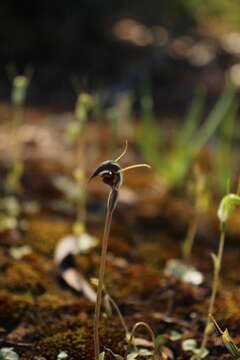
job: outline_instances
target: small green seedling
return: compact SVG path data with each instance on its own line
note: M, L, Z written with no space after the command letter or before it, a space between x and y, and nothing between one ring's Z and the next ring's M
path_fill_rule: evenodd
M211 321L211 317L214 311L214 307L219 283L219 277L221 269L224 248L226 229L226 223L235 208L240 205L240 195L230 193L223 197L222 201L220 203L218 210L218 218L220 222L220 238L217 256L216 254L212 254L213 261L214 267L214 273L212 287L212 291L208 311L208 317L201 346L202 349L205 348L207 341L209 332L209 328Z
M21 160L20 149L19 129L23 122L24 112L24 108L26 100L26 96L27 92L33 73L32 68L26 68L23 75L17 75L15 67L10 67L10 65L7 69L8 73L12 86L11 99L11 103L13 112L12 121L12 139L13 143L12 152L12 163L11 168L6 180L6 187L7 191L14 192L19 191L21 178L24 170L23 164Z
M152 329L147 323L143 322L138 322L133 326L132 330L128 334L127 339L127 348L124 356L114 353L109 347L104 349L109 352L113 357L114 359L119 360L132 360L140 358L144 358L148 359L157 360L164 358L165 355L159 350L155 336ZM140 327L145 328L150 336L151 341L145 340L147 339L139 338L135 337L136 330Z
M76 169L73 174L76 185L81 190L81 194L78 200L77 207L77 215L75 223L73 226L73 231L76 236L81 236L86 227L86 165L87 163L86 158L83 154L87 154L86 147L86 123L88 118L89 112L92 108L93 104L93 97L88 93L84 92L79 94L77 100L75 108L75 123L77 127L77 131L75 134L72 145L75 145L76 162L82 165Z
M110 127L110 133L111 133L109 146L112 151L115 147L117 142L118 137L122 138L127 137L131 139L134 133L134 131L131 120L132 116L131 112L132 108L132 97L131 93L126 92L119 95L118 96L115 104L106 111L106 119L108 120Z
M66 133L65 134L67 143L71 146L75 146L79 139L83 137L85 130L86 123L89 112L93 106L93 99L91 95L85 92L83 92L78 94L75 106L74 117L74 121L70 122L66 129Z
M122 169L118 162L125 154L127 150L127 141L123 152L117 159L113 160L109 160L102 163L97 167L88 180L91 181L94 177L99 176L102 178L103 182L110 186L111 190L109 194L107 205L107 210L105 222L100 263L99 275L99 279L97 293L97 297L95 309L94 322L94 340L95 360L99 360L100 349L99 338L99 328L100 314L102 299L102 294L104 283L104 278L105 272L108 242L109 236L113 213L117 205L119 191L123 181L123 172L127 171L134 168L141 167L151 167L146 164L138 164L126 167Z
M65 134L68 144L74 152L75 156L75 161L78 165L71 178L64 176L58 176L53 179L55 185L64 195L64 200L56 203L57 206L65 210L76 211L76 218L72 227L72 234L63 237L58 243L55 250L55 261L60 271L61 276L68 286L76 291L81 291L90 300L96 302L96 293L81 274L74 268L62 269L61 265L65 258L70 255L73 257L78 253L85 254L98 244L98 240L86 232L86 168L87 164L86 155L88 152L86 146L86 123L89 112L92 108L93 100L91 95L84 92L80 94L78 90L79 94L76 101L74 121L68 127Z
M67 143L74 152L76 162L78 166L73 173L73 178L71 179L64 176L57 176L54 180L54 185L65 195L65 199L69 204L75 208L77 213L76 220L73 226L73 234L78 237L84 233L86 226L85 227L86 219L86 166L87 162L85 154L87 154L86 143L86 124L89 114L89 113L93 106L93 97L88 92L80 92L80 88L76 82L75 87L77 91L77 98L75 106L74 117L73 121L69 123L65 131L65 138Z
M206 190L206 177L200 170L199 166L194 167L194 182L193 186L194 200L194 212L193 217L189 225L186 237L182 245L182 253L184 261L187 263L189 262L193 247L195 238L197 233L199 220L199 216L208 208L209 204L209 198L208 194Z
M127 343L127 353L124 358L121 355L113 353L110 348L104 348L111 353L113 357L117 360L132 360L140 356L146 357L150 357L154 360L159 358L158 356L160 352L157 343L155 336L152 329L147 323L143 322L139 322L134 325L131 331L129 331L128 327L120 310L118 306L114 300L113 300L109 294L105 294L104 301L105 309L107 316L112 316L112 307L114 308L120 320L122 326L125 332L125 336ZM150 335L151 339L151 343L147 344L153 346L153 351L146 348L146 343L139 338L135 340L135 334L138 327L144 327ZM142 347L137 347L136 344L140 345L139 342L141 343Z

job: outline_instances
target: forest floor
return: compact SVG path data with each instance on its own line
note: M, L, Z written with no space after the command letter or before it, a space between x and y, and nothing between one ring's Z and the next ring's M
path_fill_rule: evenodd
M25 166L21 190L16 196L22 209L16 220L21 226L0 233L0 347L13 347L22 360L55 360L62 351L66 352L68 359L93 360L93 324L94 304L81 293L74 291L60 280L59 270L54 259L54 252L60 239L71 233L75 215L74 207L68 205L53 184L53 178L60 175L71 176L79 157L64 146L63 137L65 122L69 114L52 115L31 110L26 113L26 120L21 129L21 157ZM139 321L143 321L150 325L161 344L165 359L192 359L192 352L182 350L185 339L195 339L199 347L203 335L210 295L213 269L210 253L217 250L219 234L216 213L217 206L202 217L190 263L204 275L203 284L195 286L166 275L164 270L169 260L181 258L181 243L185 236L193 208L184 195L169 193L153 170L140 169L126 174L120 193L119 204L113 217L105 281L105 290L115 300L129 328ZM238 239L240 232L240 221L235 219L231 240L227 240L221 275L221 282L214 315L222 328L228 328L236 343L240 342L240 290L239 286L240 258ZM87 187L87 215L86 228L88 233L99 239L98 245L86 254L75 255L75 266L88 282L97 277L100 260L100 243L103 231L106 200L108 188L97 180ZM88 159L87 174L91 172L99 162L117 156L124 142L120 139L113 152L107 142L108 132L99 132L91 123L87 128L86 145ZM100 332L101 349L109 348L116 354L124 355L126 350L125 332L114 309L112 315L102 317ZM12 131L4 120L0 130L1 189L8 167L10 154L8 150ZM218 333L213 330L207 345L209 352L206 358L222 360L231 358ZM126 164L143 161L137 152L134 142L130 142L128 154L124 160ZM9 108L1 107L1 119L8 119ZM146 334L139 331L138 337L149 339ZM112 355L107 350L106 359L113 359ZM2 189L2 198L7 197Z

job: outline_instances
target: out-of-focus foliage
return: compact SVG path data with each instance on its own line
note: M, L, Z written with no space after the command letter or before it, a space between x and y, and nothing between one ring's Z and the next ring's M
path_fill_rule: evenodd
M177 132L175 136L171 141L170 147L165 144L167 136L155 121L150 107L147 106L144 111L143 118L138 137L138 142L141 150L147 162L153 165L159 174L166 182L170 186L177 186L181 185L185 177L194 158L198 155L200 151L215 133L220 124L226 119L227 120L229 114L235 106L235 91L232 85L228 85L212 110L200 126L200 122L202 118L203 104L203 94L198 93L191 107L188 115L181 125L181 129Z
M240 196L236 194L227 194L222 200L219 206L218 211L218 217L220 221L220 222L225 223L228 219L231 214L236 207L240 205Z
M236 121L237 119L238 104L236 101L233 105L231 110L227 116L226 120L221 124L219 131L219 135L217 139L217 146L212 150L214 151L215 167L214 172L216 176L216 181L218 182L218 186L221 193L224 194L226 190L226 185L229 179L233 178L237 175L234 167L234 163L233 159L234 151L233 142L234 136L237 131Z
M183 0L182 3L183 5L193 18L200 22L206 23L208 21L212 21L221 19L225 21L229 25L235 26L239 27L240 14L239 9L239 4L238 0L211 0L207 1L197 0Z

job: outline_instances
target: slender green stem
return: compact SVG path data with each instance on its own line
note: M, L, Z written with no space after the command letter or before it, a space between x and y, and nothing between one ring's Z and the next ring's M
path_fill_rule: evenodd
M87 110L84 105L80 105L75 112L75 117L78 122L81 129L79 136L75 140L74 145L75 149L74 149L76 156L76 163L81 165L77 170L77 173L79 170L81 174L80 178L75 179L79 182L79 186L81 187L82 191L81 197L78 202L77 207L77 214L75 223L73 227L74 229L76 225L83 224L83 231L85 231L86 223L86 167L87 161L84 155L86 152L86 135L85 124L87 120Z
M129 330L124 319L123 315L122 315L120 310L118 306L112 297L108 294L106 295L107 297L109 302L111 303L115 310L119 318L123 328L124 328L126 339L128 338Z
M101 258L100 262L99 277L98 283L97 296L95 308L94 323L94 346L95 360L99 360L100 349L99 338L99 330L100 314L102 298L103 286L104 282L104 278L106 263L107 252L109 235L110 231L110 228L112 220L112 216L114 209L112 209L108 207L107 210L105 222L103 238L102 243Z
M79 186L81 186L82 190L81 198L79 200L77 206L77 210L76 223L79 224L83 224L84 230L86 226L86 166L84 162L82 162L81 173L82 171L82 178L79 182Z
M9 191L13 191L16 192L19 190L21 177L22 177L23 169L23 164L21 160L20 147L20 126L22 125L23 121L23 106L14 106L12 125L12 130L11 128L12 134L13 143L12 150L12 161L11 168L10 172L7 177L6 184Z
M201 345L201 349L202 351L205 347L208 339L208 333L209 325L211 321L211 317L213 313L214 309L215 302L218 289L219 281L219 276L221 268L222 261L224 248L225 238L225 233L224 229L221 229L221 233L220 238L218 252L217 257L215 262L214 260L214 273L212 286L212 290L208 311L208 316Z
M198 224L198 219L196 215L195 215L193 219L188 228L187 236L186 237L183 244L182 248L182 252L183 258L185 262L189 262L190 257L192 252L193 245L195 236L196 236Z

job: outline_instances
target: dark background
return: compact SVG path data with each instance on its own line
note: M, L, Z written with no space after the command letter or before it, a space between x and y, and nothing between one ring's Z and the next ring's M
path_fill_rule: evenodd
M22 73L27 65L31 65L35 71L28 97L28 102L35 105L44 105L60 107L71 107L76 99L72 81L74 77L91 90L108 86L113 91L119 91L125 88L136 88L147 78L151 80L154 95L160 107L171 108L174 100L177 109L191 97L195 87L202 75L200 69L195 69L184 60L171 57L166 47L157 48L153 45L149 46L137 46L130 42L121 41L113 35L112 28L119 19L127 17L134 19L149 27L160 25L167 29L171 34L172 38L187 34L198 37L196 30L199 25L199 20L196 14L196 1L173 0L169 1L143 0L119 1L101 0L39 1L1 1L0 24L0 36L1 40L0 55L0 97L8 100L10 92L10 83L7 75L6 66L10 64L15 64L18 73Z

